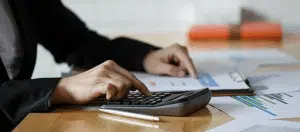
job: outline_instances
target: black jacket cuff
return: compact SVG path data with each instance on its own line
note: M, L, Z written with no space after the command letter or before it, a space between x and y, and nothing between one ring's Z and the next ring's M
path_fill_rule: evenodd
M116 53L118 58L120 58L119 64L122 66L123 66L128 70L141 71L145 71L143 66L143 62L145 58L145 57L149 52L160 49L161 48L153 46L141 41L124 37L120 37L111 41L111 43L115 48L116 49L115 53Z
M10 120L11 124L15 124L15 125L23 119L27 114L37 112L48 112L52 110L52 108L48 106L48 102L53 91L56 87L57 84L59 80L59 78L45 78L43 79L23 80L19 80L11 81L4 83L1 87L0 92L3 93L7 93L2 95L1 98L1 106L3 110L7 113L7 119Z

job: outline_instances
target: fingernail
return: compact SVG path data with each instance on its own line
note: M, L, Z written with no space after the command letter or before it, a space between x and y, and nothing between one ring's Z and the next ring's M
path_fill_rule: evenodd
M152 96L152 93L149 91L147 91L146 95L148 96Z
M198 76L197 72L195 72L193 76L195 77L193 78L197 78Z
M184 77L186 73L183 71L179 71L178 74L179 77Z
M108 100L112 99L111 98L111 95L107 95L106 98Z

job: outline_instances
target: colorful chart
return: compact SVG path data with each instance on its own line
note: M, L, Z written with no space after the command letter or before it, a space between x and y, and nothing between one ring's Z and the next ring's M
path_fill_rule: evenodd
M219 86L213 78L209 73L201 72L198 73L198 78L197 78L201 84L202 85L205 87L219 87Z
M268 108L269 105L277 105L281 104L288 105L287 101L285 101L285 98L293 98L293 96L289 94L285 93L281 93L277 94L270 94L259 96L233 96L232 98L242 103L247 105L247 106L256 108L273 116L277 116L277 114L273 112L273 111Z

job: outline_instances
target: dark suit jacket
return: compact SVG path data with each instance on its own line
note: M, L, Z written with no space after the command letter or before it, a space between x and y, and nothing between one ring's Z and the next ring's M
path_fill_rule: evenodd
M24 57L21 70L18 76L13 80L9 80L2 62L0 61L0 109L0 121L6 123L1 125L1 130L10 130L14 127L30 112L47 112L51 110L47 104L49 98L59 79L60 78L46 78L30 80L36 59L37 48L37 44L40 43L51 52L58 63L62 62L66 62L74 67L87 69L97 65L107 60L113 60L123 67L129 70L143 70L142 62L145 55L152 50L156 50L157 48L138 41L122 37L111 40L88 29L84 23L74 14L63 5L60 0L9 0L17 22L18 27L21 33L22 43L24 50Z

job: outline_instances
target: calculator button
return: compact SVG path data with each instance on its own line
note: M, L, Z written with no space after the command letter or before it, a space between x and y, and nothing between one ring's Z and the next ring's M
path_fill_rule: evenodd
M155 97L159 96L154 94L152 95L151 96L151 97Z
M141 103L146 105L150 103L152 101L149 100L147 100L143 102Z
M147 97L144 99L152 99L154 97Z
M165 97L167 95L159 95L159 97Z
M162 97L154 97L154 99L160 99Z
M138 99L142 99L144 97L135 97Z
M154 101L156 99L151 98L153 99L148 100L150 101Z
M162 102L162 99L156 99L158 100L154 100L157 102Z
M163 93L166 95L171 95L171 93Z
M142 102L146 101L144 100L146 99L140 99L136 101Z
M150 105L153 105L157 103L156 101L152 101L151 103L150 101Z

